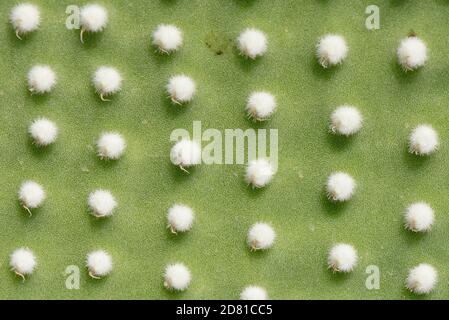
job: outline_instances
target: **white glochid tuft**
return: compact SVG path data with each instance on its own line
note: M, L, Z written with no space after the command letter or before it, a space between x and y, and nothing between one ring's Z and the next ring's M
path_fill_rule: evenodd
M349 272L353 270L357 264L358 258L357 253L353 246L347 244L341 243L333 246L330 251L328 257L328 266L335 272Z
M246 107L246 110L249 116L256 120L262 121L267 119L275 112L277 104L276 103L275 97L271 94L267 92L254 92L249 96Z
M88 201L88 205L91 211L92 215L99 218L104 217L111 216L114 210L117 206L117 202L111 192L107 190L98 189L89 194Z
M251 185L256 188L261 188L269 184L274 176L275 172L272 165L268 159L263 158L257 159L250 161L246 169L245 177L245 181Z
M427 263L422 263L417 266L411 269L406 280L406 287L412 292L416 294L427 294L431 292L434 288L437 283L438 279L438 274L435 268Z
M14 250L10 256L10 266L15 273L20 276L24 281L26 275L31 275L35 269L37 264L36 259L33 253L30 249L26 248L19 248Z
M30 32L37 30L40 24L40 13L39 8L35 5L27 3L17 4L11 11L10 16L10 21L12 25L15 30L17 38L22 39L21 36Z
M193 210L189 207L185 205L180 204L176 204L169 208L167 216L168 224L168 228L174 233L187 231L191 229L195 216Z
M180 167L182 170L188 172L184 169L201 163L201 148L198 142L188 139L182 139L175 144L172 148L170 152L170 159L173 164Z
M35 65L29 70L27 78L28 78L28 87L30 92L33 93L41 94L50 92L55 86L57 81L55 72L47 65Z
M98 154L101 158L116 160L122 156L126 148L126 142L124 138L119 133L111 132L106 132L101 134L101 135L97 142Z
M95 279L99 279L102 277L108 275L112 271L113 267L112 257L106 251L102 250L97 250L91 252L87 254L86 260L86 264L90 276Z
M29 128L29 132L35 144L39 146L46 146L55 142L58 134L58 128L55 123L45 118L38 118L32 122Z
M316 52L319 63L325 68L336 65L342 63L347 56L348 51L348 47L345 40L342 36L338 35L329 34L324 36L320 39L318 43Z
M405 216L405 225L406 229L416 232L424 232L430 230L434 222L434 212L432 208L426 203L422 202L417 202L419 203L414 203L409 206L406 211Z
M181 33L180 29L173 25L169 25L161 24L157 28L153 33L153 45L157 47L160 51L167 54L178 50L182 46L183 42L182 31Z
M346 136L349 136L358 132L362 127L363 119L361 114L356 107L344 105L339 107L331 114L330 129L334 133Z
M166 267L164 275L164 286L168 289L172 289L182 291L188 288L191 280L191 274L188 268L184 264L180 263L173 263L175 264L170 264Z
M116 68L109 67L103 66L98 68L95 72L93 76L93 83L97 93L99 94L102 101L110 101L104 97L116 93L121 90L122 82L122 77Z
M346 173L341 172L337 172L332 174L328 177L326 188L327 194L329 199L335 201L345 201L349 200L353 196L356 186L355 180L351 176Z
M247 239L248 244L252 250L267 249L272 247L276 238L276 234L272 227L268 224L259 222L252 225L248 232Z
M415 36L409 36L409 37L402 39L399 46L397 50L397 55L399 63L405 71L411 71L419 68L420 67L424 66L428 58L427 51L427 46L422 40Z
M105 28L108 21L108 15L107 10L103 7L99 5L95 4L88 4L81 8L80 13L80 39L83 44L83 35L85 31L94 33L101 32Z
M419 155L429 155L435 152L438 148L439 144L439 140L438 133L429 125L419 125L414 129L410 135L409 140L409 151L414 154Z
M31 217L31 209L37 208L41 206L46 198L46 193L41 185L33 181L26 181L21 184L18 194L18 198L22 205L28 212Z
M241 292L240 296L240 300L266 300L268 299L268 295L265 289L258 286L248 286Z
M170 78L166 88L169 95L173 103L177 104L181 104L186 103L192 100L196 92L196 85L192 78L181 74L182 75L177 75Z
M266 35L261 31L257 29L252 28L248 28L242 32L239 36L237 40L237 45L239 50L241 54L249 58L254 59L265 54L267 50L267 45L268 47Z

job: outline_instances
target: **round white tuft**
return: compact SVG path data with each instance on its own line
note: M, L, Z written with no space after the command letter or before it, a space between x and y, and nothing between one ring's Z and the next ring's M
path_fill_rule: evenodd
M327 191L328 198L334 201L345 201L349 200L353 196L356 186L355 180L349 175L345 173L341 172L332 173L328 178L326 187Z
M422 202L417 202L419 203L414 203L409 206L406 211L405 216L405 227L410 230L416 232L422 232L430 230L434 222L434 212L432 208L426 203Z
M99 278L108 275L112 271L113 267L112 257L104 250L97 250L91 252L87 254L86 261L86 265L88 269L89 274L92 278L99 279Z
M83 34L85 31L90 32L98 32L102 31L105 27L108 21L108 15L107 10L103 7L99 5L95 4L88 4L81 8L80 13L80 24L81 28L80 37L81 42L83 43Z
M275 232L272 227L268 224L259 222L251 226L248 233L247 238L247 242L251 249L254 250L263 249L267 249L273 246L276 236Z
M104 132L100 137L97 142L98 154L101 158L113 159L114 160L120 158L123 154L126 148L126 142L123 137L119 133L111 132Z
M31 210L40 207L43 203L46 197L46 194L42 186L37 183L33 181L26 181L21 184L18 194L19 199L23 207L31 214Z
M434 288L436 284L438 279L438 275L436 269L432 266L426 263L422 263L415 267L410 270L406 282L406 287L414 293L419 294L427 294L431 292Z
M258 286L248 286L241 292L240 297L241 300L266 300L268 299L268 295L265 289Z
M333 133L335 133L347 136L357 133L362 127L363 119L361 114L356 107L344 105L337 108L331 115L331 121L330 128Z
M167 91L173 103L180 104L188 102L192 100L195 94L196 90L196 85L194 81L189 77L185 75L177 75L170 78L167 87Z
M239 36L237 40L237 44L241 54L252 59L254 59L260 56L264 55L267 50L267 40L266 36L262 31L252 28L248 28L242 32Z
M412 132L409 138L409 152L419 155L430 155L438 149L439 144L439 140L437 132L429 125L418 125Z
M39 146L46 146L55 142L58 134L58 129L55 123L45 118L38 118L32 122L29 128L29 132L31 136L35 143Z
M267 92L254 92L249 96L246 107L246 110L249 116L256 120L262 121L267 119L275 112L276 108L276 102L275 97L271 94Z
M27 78L28 78L28 85L30 93L36 93L41 94L50 92L56 84L56 75L54 71L50 67L46 65L35 65L29 70Z
M357 264L358 257L356 251L352 245L340 243L333 246L329 253L328 260L328 266L335 272L349 272L353 270Z
M201 148L198 142L188 139L182 139L175 144L172 148L170 154L170 159L173 164L180 167L181 169L186 170L183 168L201 164Z
M342 36L338 35L329 34L324 36L320 39L318 44L316 53L320 64L325 68L339 64L347 57L348 47L345 40Z
M12 10L10 14L10 21L14 29L15 29L16 35L20 40L22 35L34 31L39 28L40 22L40 13L39 8L35 5L27 3L23 3L15 6Z
M420 67L424 66L428 58L427 52L427 48L425 44L422 40L415 36L409 36L409 37L402 39L399 46L397 50L397 55L399 63L405 71L409 71L414 70Z
M16 274L20 276L25 280L25 276L33 273L37 264L36 259L33 253L30 249L26 248L21 248L14 250L10 257L10 265L12 269Z
M269 160L264 158L260 158L262 159L257 159L250 161L246 169L245 181L250 184L254 187L259 188L263 187L270 183L275 173L275 172Z
M161 24L157 28L153 33L153 45L158 47L159 50L164 53L169 53L177 50L182 46L183 42L182 32L177 27L173 25L169 25Z
M164 275L164 286L168 289L173 289L181 291L185 290L189 286L191 279L191 274L188 268L184 264L180 263L176 263L174 264L170 264L166 267Z
M185 205L180 204L176 204L169 208L167 218L168 222L168 226L173 233L180 232L184 232L190 230L192 226L194 219L194 214L193 210L189 207Z
M97 92L100 96L101 100L106 101L110 101L104 97L113 94L121 90L122 78L119 72L115 68L103 66L98 68L95 72L93 76L93 83Z
M114 210L117 206L117 202L111 192L107 190L98 189L89 194L88 201L88 205L90 209L92 214L97 217L104 217L111 216Z

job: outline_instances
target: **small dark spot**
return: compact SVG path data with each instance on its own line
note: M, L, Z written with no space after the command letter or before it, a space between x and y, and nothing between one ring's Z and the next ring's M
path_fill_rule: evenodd
M408 34L408 37L417 37L417 33L415 31L411 30Z
M205 45L216 55L222 55L229 51L229 49L231 45L232 40L230 39L223 33L211 31L205 37Z

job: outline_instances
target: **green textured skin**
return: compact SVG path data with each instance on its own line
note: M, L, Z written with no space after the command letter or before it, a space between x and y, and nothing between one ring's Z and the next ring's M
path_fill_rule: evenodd
M167 0L101 1L109 11L110 23L102 34L86 36L84 46L79 42L79 31L65 28L66 5L85 3L65 0L36 0L43 17L41 29L19 41L8 22L9 12L16 0L0 1L2 28L0 35L1 104L0 149L1 186L0 199L0 298L97 299L129 298L146 299L235 299L247 284L264 286L272 299L344 298L391 299L417 298L403 287L409 268L426 261L438 269L440 282L429 298L448 298L449 174L448 124L449 114L447 94L449 7L448 1L362 0ZM255 192L244 183L242 165L202 165L188 176L169 163L170 133L174 128L192 129L192 121L201 120L203 128L275 128L279 130L279 169L270 187ZM428 44L430 57L426 66L417 72L404 73L397 64L395 53L399 40L413 30ZM358 106L366 120L359 135L345 140L328 133L328 118L333 109L344 102ZM350 47L348 58L340 67L324 70L316 63L315 44L320 36L329 32L342 34ZM440 151L428 158L418 158L407 153L407 139L411 129L419 123L431 123L441 136ZM244 112L245 101L251 90L266 89L276 94L279 108L270 121L258 125L247 119ZM402 216L407 205L418 200L428 201L436 211L436 224L429 234L417 235L404 230ZM351 173L359 184L354 198L343 206L330 203L323 194L326 177L336 169ZM114 65L124 76L123 90L108 103L100 101L91 84L91 73L100 65ZM235 37L249 25L262 29L269 38L268 54L254 62L241 58L235 48ZM151 33L159 23L174 23L184 31L185 43L180 51L170 56L158 55L150 44ZM352 243L359 252L360 262L350 275L333 274L326 266L327 251L336 242ZM168 77L183 72L195 78L199 93L187 107L171 105L164 90ZM26 87L26 72L35 63L49 64L57 73L59 82L52 94L31 97ZM116 162L101 161L96 155L95 141L103 130L116 130L124 135L129 145L124 157ZM192 205L198 217L190 233L174 236L166 229L166 211L175 201ZM32 145L26 130L29 124L37 116L47 116L60 126L60 136L52 147L39 149ZM110 189L120 204L114 216L100 221L87 214L87 194L97 187ZM279 235L273 248L266 252L250 252L245 242L248 227L256 221L269 221ZM24 179L33 179L44 185L49 198L30 218L17 201L17 190ZM193 278L188 291L175 294L164 289L162 275L166 263L182 261L191 269ZM19 246L29 246L39 259L36 272L24 283L9 270L9 254ZM114 257L114 271L102 280L90 279L84 267L86 252L103 247ZM381 30L368 31L365 27L365 7L373 3L380 7ZM80 290L66 290L64 268L73 264L81 268ZM380 290L366 290L366 266L378 265L381 272Z

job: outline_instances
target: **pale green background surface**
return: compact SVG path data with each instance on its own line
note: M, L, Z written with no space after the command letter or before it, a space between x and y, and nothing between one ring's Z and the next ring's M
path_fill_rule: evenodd
M8 13L16 1L0 1L2 28L0 35L1 104L0 149L0 298L42 298L235 299L247 284L264 286L272 299L347 298L416 298L403 288L408 269L422 262L432 263L440 273L438 287L428 298L449 298L448 138L449 2L441 0L420 1L392 0L365 1L323 0L179 0L99 1L109 10L110 22L103 34L87 36L85 45L80 44L78 32L65 28L65 6L85 2L50 0L32 1L41 7L42 28L22 41L17 40L8 22ZM191 129L193 120L201 120L204 128L275 128L279 130L279 170L272 184L262 191L252 191L243 181L244 166L202 166L187 176L169 163L170 133L175 128ZM396 64L395 51L400 39L413 29L429 46L430 61L421 71L405 74ZM327 130L329 113L343 102L358 105L365 118L365 126L358 136L346 140L330 135ZM338 68L323 71L313 55L318 37L329 32L345 35L350 49L347 60ZM430 123L440 132L441 149L430 158L423 159L407 154L407 135L418 123ZM259 125L245 119L244 102L250 91L261 89L272 91L278 99L279 110L269 122ZM117 66L124 76L123 91L109 103L101 102L91 86L90 75L99 65ZM359 183L355 198L345 205L333 205L325 199L323 184L333 170L347 170ZM429 202L436 211L436 224L429 234L415 235L403 229L402 213L409 203L421 200ZM238 33L250 25L267 32L270 47L266 56L251 62L240 57L233 46ZM150 45L150 34L159 23L175 23L184 31L185 44L180 52L170 56L160 56ZM168 77L176 73L190 74L198 83L198 95L185 109L170 105L163 90ZM335 275L326 268L327 251L334 242L349 242L357 248L361 262L351 275ZM37 62L51 65L60 79L54 92L43 97L29 96L25 79L28 69ZM116 162L102 162L95 154L95 141L103 130L118 130L129 142L125 157ZM174 237L166 229L165 211L176 201L192 205L198 216L192 232ZM120 204L114 217L99 222L87 214L87 193L98 187L111 189ZM271 222L279 236L272 251L251 254L244 242L249 225L259 220ZM37 116L46 116L58 123L61 133L55 145L47 149L34 148L27 134L27 125ZM45 205L30 218L17 202L17 191L23 179L36 179L49 193ZM192 270L193 280L187 292L171 293L163 288L162 273L167 262L182 261ZM19 246L28 246L35 252L39 265L35 273L23 284L9 269L9 254ZM84 268L86 252L102 247L112 254L115 265L112 275L100 281L90 279ZM71 263L81 268L81 290L66 290L64 270ZM381 30L369 31L365 28L365 8L370 3L380 7ZM365 288L365 267L374 264L381 269L381 289L370 291ZM225 52L218 56L206 45L211 43Z

